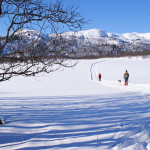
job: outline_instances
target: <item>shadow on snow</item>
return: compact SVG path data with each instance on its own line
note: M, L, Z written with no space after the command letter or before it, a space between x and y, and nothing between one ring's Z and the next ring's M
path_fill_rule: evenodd
M128 93L128 95L124 95L100 96L93 96L47 97L39 97L17 98L1 98L0 101L1 101L0 105L1 109L0 111L1 117L4 121L5 125L0 126L0 149L12 148L17 149L38 149L50 149L48 148L59 149L73 147L104 147L108 149L112 148L118 145L123 143L124 147L130 143L131 145L137 142L143 142L138 135L145 131L148 137L150 132L148 130L150 122L150 109L149 96L145 95L137 95L137 93Z

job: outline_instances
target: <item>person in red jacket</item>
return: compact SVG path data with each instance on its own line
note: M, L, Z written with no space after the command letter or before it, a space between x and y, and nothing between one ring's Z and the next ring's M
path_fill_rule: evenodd
M101 80L101 73L99 73L98 78L100 82Z

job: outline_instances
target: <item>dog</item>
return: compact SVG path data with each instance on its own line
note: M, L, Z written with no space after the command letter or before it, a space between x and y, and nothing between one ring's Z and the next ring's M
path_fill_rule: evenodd
M118 82L121 86L121 80L118 80Z

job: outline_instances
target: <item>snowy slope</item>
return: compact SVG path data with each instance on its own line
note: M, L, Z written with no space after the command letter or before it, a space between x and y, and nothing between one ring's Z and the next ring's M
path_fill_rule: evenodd
M24 47L28 46L31 47L36 50L37 49L42 48L40 49L45 49L45 47L54 47L55 49L55 43L59 43L56 41L64 38L66 40L65 45L65 54L66 56L77 57L90 57L94 56L99 57L110 56L119 56L123 54L125 55L128 54L133 54L133 53L141 55L141 53L145 54L146 53L150 53L150 33L126 33L124 34L110 33L100 29L91 29L89 30L74 32L68 32L61 34L63 38L56 38L56 35L49 35L43 34L33 30L20 30L22 31L16 33L14 37L12 37L11 41L7 43L2 52L2 54L10 53L16 51L16 50L21 51ZM2 46L5 42L5 37L3 37L1 41ZM58 46L62 46L61 44Z
M143 43L146 39L146 41L149 40L150 40L150 33L135 33L137 32L131 33L120 34L116 33L110 33L105 31L101 29L88 29L90 30L80 31L79 31L74 34L74 32L70 32L64 33L64 35L69 36L74 35L78 37L82 37L81 36L85 38L85 39L92 40L98 39L106 37L108 38L115 39L113 38L121 40L125 42L132 42L132 40L136 40L139 39L143 41Z
M73 33L75 32L69 32L62 34L65 38L75 40L77 44L76 43L75 48L69 48L76 52L76 56L79 57L88 57L93 56L100 57L109 55L118 56L123 55L121 54L127 55L125 54L131 55L135 53L135 55L139 54L140 56L142 52L143 54L148 53L149 53L150 49L150 33L126 33L124 34L110 33L100 29L89 29L91 30L80 31Z
M90 30L86 30L74 32L67 32L62 34L62 35L70 37L71 36L84 37L86 39L92 39L90 40L95 39L104 38L104 37L120 39L126 41L130 41L138 39L145 40L150 40L150 33L137 33L139 32L127 33L121 34L115 33L111 33L101 29L88 29ZM24 30L26 29L19 31L15 34L20 34L25 36L29 38L33 37L34 38L38 38L40 37L46 40L49 37L47 36L49 35L44 34L34 30ZM49 36L50 37L53 35L51 35Z
M150 122L150 71L149 69L150 59L134 58L130 59L126 58L104 58L106 59L90 60L81 60L75 68L48 74L44 74L38 78L29 78L17 77L9 81L1 83L0 88L1 89L0 96L0 117L5 121L5 125L0 126L0 150L15 150L19 149L34 150L48 149L55 150L137 150L150 150L150 134L149 130ZM126 69L130 72L129 85L125 87L123 84L123 74ZM102 73L102 82L97 81L97 76L99 72ZM122 80L122 85L118 84L118 80Z
M143 39L148 40L150 40L150 33L139 33L135 32L133 33L128 33L122 34L122 36L130 40L139 39L145 40Z

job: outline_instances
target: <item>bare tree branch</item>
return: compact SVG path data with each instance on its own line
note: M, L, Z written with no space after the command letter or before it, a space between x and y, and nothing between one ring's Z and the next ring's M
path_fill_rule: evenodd
M14 76L22 75L27 77L30 76L34 76L43 72L49 73L57 70L64 67L71 67L76 64L69 61L70 49L69 44L70 46L73 42L72 40L65 38L58 33L64 26L71 30L80 29L85 22L76 8L72 7L64 7L63 2L57 0L55 3L49 2L49 5L42 0L0 0L0 19L5 20L7 24L7 31L6 36L0 37L0 81L4 81L8 80ZM41 34L45 31L50 32L47 34L54 33L50 36ZM38 28L39 32L32 30Z

